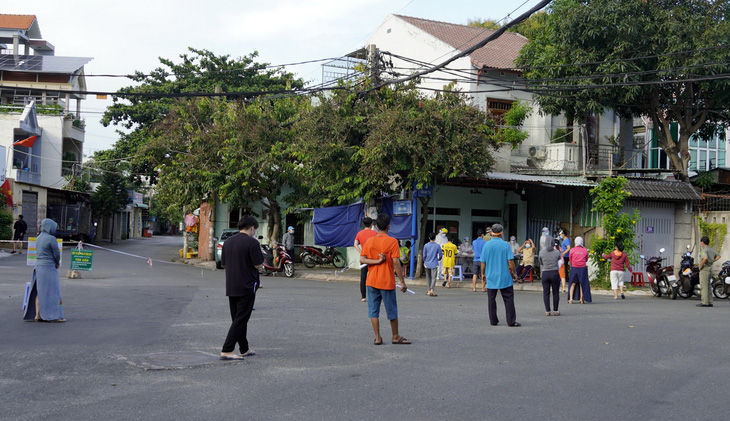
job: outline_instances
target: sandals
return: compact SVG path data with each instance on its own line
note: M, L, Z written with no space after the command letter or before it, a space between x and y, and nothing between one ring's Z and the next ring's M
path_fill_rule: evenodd
M392 344L399 344L406 345L411 344L411 341L401 336L400 335L399 339L392 341Z
M558 311L554 311L553 314L553 316L560 316L560 312Z
M382 338L381 341L378 342L377 339L374 339L374 345L382 345L383 343Z
M546 315L547 316L551 316L551 313L550 312L546 312L545 316Z

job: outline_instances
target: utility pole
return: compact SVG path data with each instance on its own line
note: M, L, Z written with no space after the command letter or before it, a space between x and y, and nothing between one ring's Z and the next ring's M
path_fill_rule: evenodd
M375 44L370 44L369 49L368 55L368 59L370 66L371 78L373 82L373 86L377 86L381 84L380 80L379 53Z

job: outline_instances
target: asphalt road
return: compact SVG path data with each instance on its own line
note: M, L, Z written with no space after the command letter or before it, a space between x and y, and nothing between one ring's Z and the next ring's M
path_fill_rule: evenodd
M646 296L616 301L598 294L591 305L561 303L562 317L545 317L540 292L516 291L517 316L523 327L489 326L486 310L486 293L472 293L469 288L437 289L438 298L425 297L425 287L413 287L418 294L398 294L401 334L415 342L408 346L375 346L365 303L361 303L356 282L324 282L299 278L265 277L249 327L249 341L258 354L239 363L216 360L229 324L223 272L175 263L154 262L151 268L144 259L96 250L93 271L82 273L83 279L62 279L61 285L67 324L23 323L21 309L23 290L32 270L19 255L0 258L0 414L1 420L197 419L405 419L422 420L473 419L612 420L618 419L669 420L725 419L727 410L730 301L715 300L715 308L696 308L697 299L671 301ZM167 262L176 256L181 238L158 237L102 246ZM381 315L383 338L389 338L389 325ZM63 273L68 269L70 253L65 249ZM161 369L166 363L179 369Z

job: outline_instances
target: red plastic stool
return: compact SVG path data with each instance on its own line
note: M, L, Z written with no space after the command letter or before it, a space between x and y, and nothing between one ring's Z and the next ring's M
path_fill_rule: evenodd
M645 286L643 274L642 272L631 272L631 282L630 282L632 286L639 286L643 287Z
M529 272L529 279L532 284L534 282L533 277L533 268L531 268Z

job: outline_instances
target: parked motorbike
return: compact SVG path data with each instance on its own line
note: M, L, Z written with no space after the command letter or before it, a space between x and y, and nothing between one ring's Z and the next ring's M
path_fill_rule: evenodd
M679 296L686 299L694 295L700 298L701 294L701 289L699 281L699 267L695 264L689 244L687 247L688 251L682 255L678 283L678 288L677 292Z
M677 298L678 290L678 286L677 279L673 272L673 266L668 266L662 267L661 262L667 259L660 256L666 250L662 247L660 250L659 256L649 258L646 268L647 275L649 279L652 293L656 297L660 297L664 295L673 300ZM645 256L641 255L641 259L646 259Z
M321 248L313 246L303 246L300 256L302 261L307 268L312 268L316 265L332 264L338 268L343 268L346 264L346 258L334 247L327 247L322 250Z
M717 298L724 299L730 297L730 261L727 261L722 264L722 268L720 272L716 278L711 280L711 285L713 289L713 293Z
M283 245L275 243L275 248L273 249L269 245L263 244L260 246L264 256L264 262L262 268L258 271L267 276L279 272L284 272L285 276L290 278L294 276L295 271L293 262ZM274 249L276 252L276 256L274 256Z

